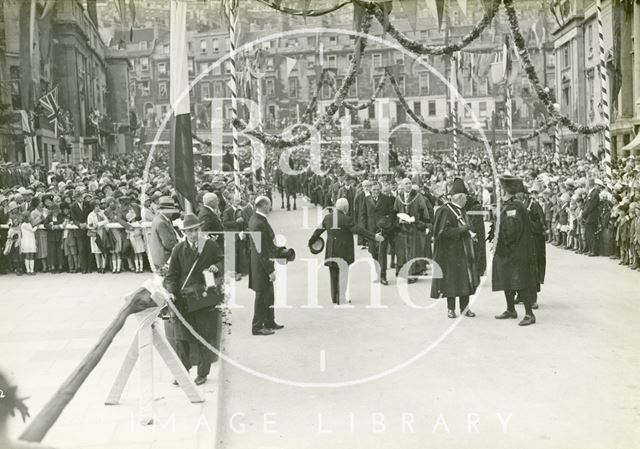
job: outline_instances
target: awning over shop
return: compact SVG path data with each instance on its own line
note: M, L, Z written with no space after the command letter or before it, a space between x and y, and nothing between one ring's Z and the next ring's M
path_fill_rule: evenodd
M640 150L640 134L637 134L634 139L622 148L622 151L627 151Z

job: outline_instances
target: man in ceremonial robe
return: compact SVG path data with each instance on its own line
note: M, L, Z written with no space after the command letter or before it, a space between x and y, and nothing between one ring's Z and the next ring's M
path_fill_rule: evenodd
M423 269L415 258L426 257L425 246L426 230L428 226L428 211L424 197L416 190L412 188L411 179L405 178L400 183L394 206L395 212L408 215L408 220L400 218L396 240L396 255L397 259L396 276L408 276L408 283L418 282L416 277Z
M500 214L500 225L492 267L492 291L504 291L507 306L507 310L494 318L499 319L517 319L514 300L516 293L525 305L526 315L518 325L523 326L534 324L536 319L532 309L532 300L533 294L539 287L537 264L534 247L532 227L528 212L524 204L517 200L515 195L524 190L522 179L514 176L504 175L500 178L503 198Z
M440 266L442 277L434 278L432 282L431 297L436 299L443 296L447 298L448 318L456 318L455 307L456 297L459 298L460 313L468 317L475 317L474 313L468 309L469 296L474 294L480 282L476 261L473 239L479 238L472 230L464 208L467 198L467 190L461 178L455 178L450 194L452 199L437 210L433 229L434 247L434 261Z

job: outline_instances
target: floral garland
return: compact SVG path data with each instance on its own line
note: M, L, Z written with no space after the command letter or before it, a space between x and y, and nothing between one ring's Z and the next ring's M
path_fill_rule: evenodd
M370 107L376 100L379 94L381 93L385 86L387 77L383 76L378 83L375 90L370 99L363 103L358 105L352 105L346 102L342 105L346 108L351 111L358 111L366 109ZM334 80L330 80L329 84L335 92L336 89Z
M605 125L588 126L579 124L557 111L553 105L553 101L549 93L542 87L532 61L524 38L520 30L516 11L513 4L513 0L503 0L507 14L511 32L517 49L525 69L526 74L538 97L542 101L548 112L560 126L566 127L575 133L588 135L601 132L606 129Z
M333 12L339 9L352 3L351 0L344 1L339 3L332 7L318 10L311 10L297 9L281 6L279 1L257 0L259 2L273 9L283 13L295 16L312 17L320 16L328 14Z
M366 47L368 40L362 37L358 39L358 45L356 49L350 66L349 71L342 84L336 93L332 102L327 108L324 114L316 120L313 125L317 130L328 123L342 105L349 90L355 81L361 61L361 57ZM280 136L266 133L260 130L254 130L246 131L247 134L252 136L259 140L271 148L282 149L300 145L307 141L311 138L311 131L305 126L302 130L290 140L286 140ZM363 34L367 34L371 26L372 16L368 14L363 18L362 27ZM247 124L242 120L238 118L234 121L234 125L240 128L247 128Z
M464 48L479 37L482 32L490 25L498 10L502 0L493 0L491 5L482 18L469 33L464 36L459 42L447 45L441 45L429 46L413 40L409 38L401 32L385 18L384 14L380 6L376 4L366 4L366 7L370 14L373 14L383 27L386 25L386 31L393 37L406 49L416 54L425 55L440 55L451 54Z
M462 135L475 142L484 143L485 140L469 132L462 128L450 126L442 129L433 127L429 125L419 116L411 108L401 92L395 78L388 68L385 76L390 78L391 84L400 103L405 112L420 126L430 132L436 134L451 134L455 130L458 134ZM551 120L530 133L530 134L513 139L511 143L517 143L526 141L536 137L557 124L557 120ZM507 140L496 141L496 145L507 145Z

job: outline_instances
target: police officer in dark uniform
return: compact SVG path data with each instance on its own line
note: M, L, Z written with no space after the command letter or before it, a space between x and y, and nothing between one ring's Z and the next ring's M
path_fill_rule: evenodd
M537 291L539 287L538 269L534 246L533 230L527 209L523 203L516 199L515 195L524 190L522 179L514 176L504 175L499 178L502 188L502 208L500 212L500 223L492 269L492 291L504 291L507 305L507 310L494 318L499 319L517 318L514 300L516 292L525 306L526 314L518 325L523 326L534 324L536 319L532 309L533 293ZM493 239L494 233L492 229L489 239Z

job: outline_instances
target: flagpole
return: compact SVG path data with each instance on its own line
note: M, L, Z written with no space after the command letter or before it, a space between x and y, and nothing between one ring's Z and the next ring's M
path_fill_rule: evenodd
M452 101L452 122L453 130L452 135L454 167L457 173L458 165L458 138L457 134L458 120L458 99L454 90L454 81L457 88L457 66L458 62L457 60L458 56L456 52L451 59L452 62L451 67L449 84L451 103Z
M506 88L506 108L507 130L507 140L508 156L511 161L513 155L512 152L512 112L511 87L509 82L507 79Z
M237 90L237 81L236 58L235 54L236 46L236 34L238 14L238 0L227 0L226 6L229 24L230 56L229 60L231 65L230 76L230 81L229 85L231 93L231 97L232 109L231 113L232 117L231 125L232 129L233 144L232 155L233 153L234 185L236 194L240 194L241 190L240 177L238 131L235 123L238 117Z
M598 33L599 39L599 54L600 60L598 65L601 82L601 91L602 113L605 128L604 133L604 161L606 173L607 185L611 182L612 175L611 162L611 150L610 127L609 93L608 88L608 76L606 72L603 28L602 13L602 7L601 0L596 0Z

